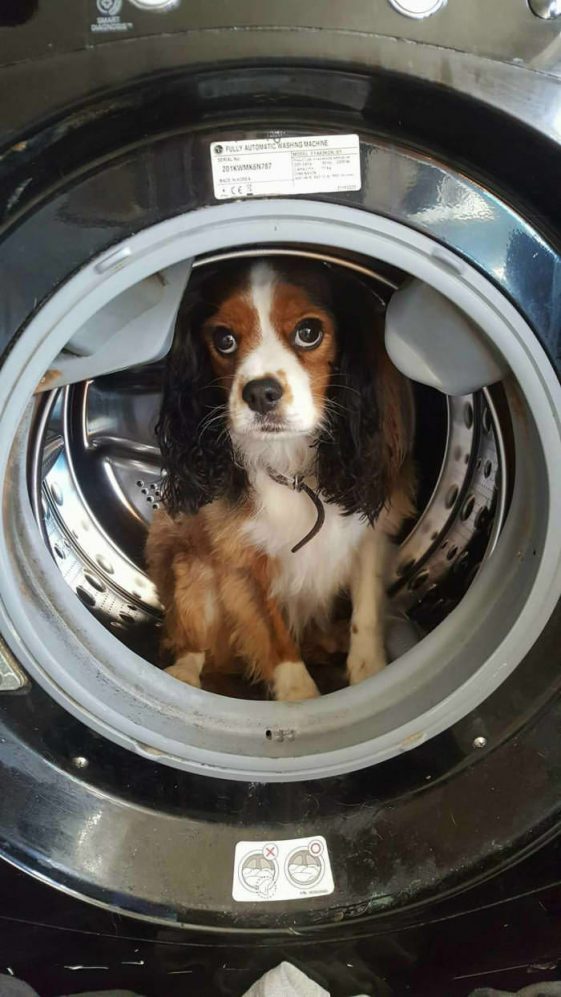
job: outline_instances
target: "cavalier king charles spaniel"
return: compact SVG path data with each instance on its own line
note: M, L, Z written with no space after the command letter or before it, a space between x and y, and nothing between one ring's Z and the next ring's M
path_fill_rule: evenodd
M339 267L280 256L270 262L224 264L218 269L196 271L180 308L173 347L167 360L158 435L162 456L165 510L155 514L147 542L147 564L165 610L164 646L174 662L167 672L192 686L200 686L202 670L224 670L235 660L250 678L263 681L275 699L296 701L318 696L318 689L302 659L301 648L311 628L327 631L338 595L347 592L352 602L347 665L348 683L358 683L385 667L385 606L390 542L413 511L414 478L410 453L413 424L411 387L390 362L384 349L382 304L367 283Z

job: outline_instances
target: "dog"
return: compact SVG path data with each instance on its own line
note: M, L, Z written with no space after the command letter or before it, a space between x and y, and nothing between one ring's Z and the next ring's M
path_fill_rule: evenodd
M318 689L301 657L300 647L311 627L327 630L338 594L348 592L353 601L346 675L352 685L378 673L386 664L384 641L386 588L392 539L413 512L414 478L411 456L413 414L411 386L390 362L383 344L383 307L367 282L339 267L286 256L222 266L214 272L197 271L179 309L173 347L166 362L160 419L156 430L162 455L164 508L153 517L146 548L147 564L165 611L164 646L173 661L167 673L198 688L203 670L227 669L229 660L238 659L248 677L265 682L276 701L298 701L318 696Z

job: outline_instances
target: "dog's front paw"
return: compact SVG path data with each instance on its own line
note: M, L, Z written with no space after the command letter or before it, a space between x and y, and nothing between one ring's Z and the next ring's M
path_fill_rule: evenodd
M384 669L387 663L385 651L380 641L371 640L353 640L347 660L347 673L349 684L353 685L375 675Z
M277 666L274 673L273 684L274 698L279 701L301 701L319 696L319 691L303 662L284 662Z
M177 659L174 665L165 669L166 673L177 679L194 687L201 688L200 676L205 662L205 652L190 652Z

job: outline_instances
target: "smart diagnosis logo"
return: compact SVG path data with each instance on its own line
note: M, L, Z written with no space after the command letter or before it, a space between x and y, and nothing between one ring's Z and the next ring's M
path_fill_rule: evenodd
M96 6L101 15L111 16L118 15L122 8L122 4L123 0L97 0Z
M96 19L90 26L91 31L95 33L120 33L127 32L133 28L132 22L121 20L121 13L123 6L123 0L95 0L95 7L93 8L97 13Z

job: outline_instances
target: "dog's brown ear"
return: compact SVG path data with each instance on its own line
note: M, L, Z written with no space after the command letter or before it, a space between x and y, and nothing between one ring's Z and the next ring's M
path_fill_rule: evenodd
M377 362L379 391L381 404L383 441L386 452L385 458L389 483L394 485L400 477L405 462L409 459L414 441L415 422L413 393L410 382L394 366L386 352L381 338L379 356Z
M415 415L414 396L411 383L394 366L383 347L379 360L379 387L381 400L383 445L385 450L384 461L386 466L389 495L392 499L392 508L396 516L396 526L414 515L415 507L416 473L412 455L415 431Z
M178 314L173 345L165 365L162 403L156 432L161 452L164 477L162 493L165 506L173 514L184 512L193 513L222 495L237 500L245 486L245 475L234 462L232 447L226 423L226 396L216 381L207 347L201 335L201 328L211 309L205 295L205 281L188 288Z
M411 416L407 396L407 383L391 365L384 348L384 322L382 306L369 289L358 279L347 275L335 277L333 287L338 343L338 355L327 397L335 404L328 406L329 422L318 444L318 480L321 491L327 499L340 505L347 514L358 513L373 523L393 492L409 449L408 435Z

